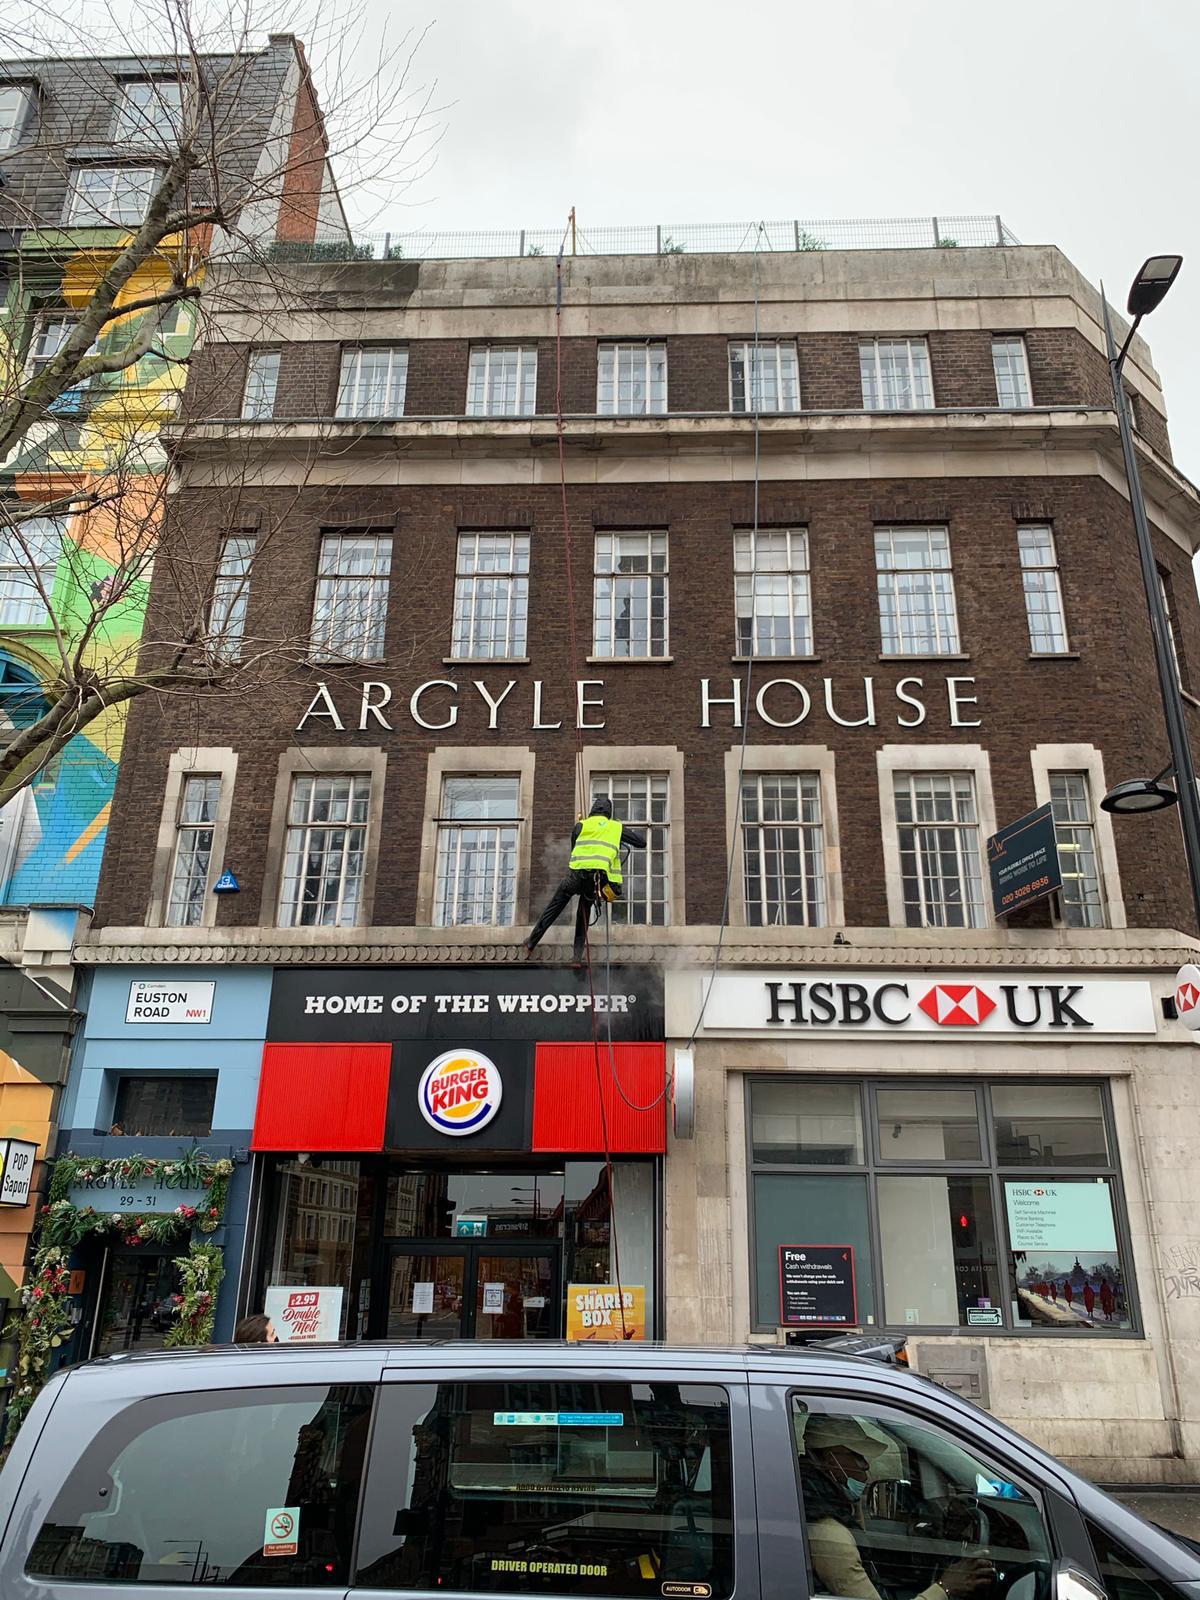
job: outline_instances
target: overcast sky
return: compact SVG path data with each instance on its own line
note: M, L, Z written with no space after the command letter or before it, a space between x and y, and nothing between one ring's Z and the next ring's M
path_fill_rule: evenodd
M232 14L249 19L256 45L270 32L292 30L304 38L327 103L333 107L348 77L368 78L405 30L430 28L413 68L412 84L432 86L441 134L432 168L407 187L397 157L395 181L346 195L354 221L372 229L561 228L573 204L583 231L609 224L999 214L1022 243L1056 243L1120 307L1136 267L1150 253L1177 250L1189 258L1171 296L1145 327L1166 391L1176 461L1200 480L1200 208L1195 171L1200 9L1188 0L1012 0L984 5L948 0L499 0L364 0L242 0ZM47 34L57 28L75 50L161 37L163 0L16 0L17 10ZM178 0L229 28L230 0ZM339 46L357 58L339 74Z
M1166 391L1176 460L1200 479L1200 206L1195 168L1200 9L1181 0L1146 0L1138 7L1106 0L1016 0L979 6L959 0L851 0L819 5L792 0L462 0L424 11L387 0L366 0L374 16L434 23L414 68L416 80L436 80L443 135L429 175L373 213L372 227L560 227L573 203L582 225L998 213L1023 243L1055 243L1120 306L1136 266L1151 252L1176 249L1189 258L1171 296L1145 327Z

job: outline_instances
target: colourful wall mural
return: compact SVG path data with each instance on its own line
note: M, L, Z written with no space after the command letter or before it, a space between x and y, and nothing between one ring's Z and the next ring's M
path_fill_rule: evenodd
M49 613L30 603L31 589L0 588L0 658L47 684L54 680L57 648L52 616L69 647L86 638L84 660L105 676L134 665L144 621L150 558L162 518L167 481L159 428L177 412L195 332L195 310L186 304L168 315L154 349L135 364L61 396L53 417L35 425L11 457L0 465L0 486L34 508L69 493L88 499L89 507L63 520ZM0 905L93 904L125 727L124 704L103 714L41 771L32 786L0 812ZM115 244L107 229L102 250L94 235L71 238L56 231L24 236L0 331L0 358L11 377L24 371L33 351L47 352L46 325L84 307ZM117 303L141 301L168 281L167 249L163 260L149 264L132 280ZM97 349L108 352L136 339L154 311L145 311L114 321Z

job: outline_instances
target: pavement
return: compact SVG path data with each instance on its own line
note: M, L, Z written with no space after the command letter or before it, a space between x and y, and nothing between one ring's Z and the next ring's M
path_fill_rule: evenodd
M1200 1488L1167 1492L1150 1490L1122 1491L1113 1496L1149 1521L1200 1542Z

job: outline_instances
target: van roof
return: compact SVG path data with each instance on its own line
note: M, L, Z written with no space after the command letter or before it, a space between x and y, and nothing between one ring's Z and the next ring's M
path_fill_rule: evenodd
M66 1370L79 1376L124 1373L135 1388L141 1373L148 1391L175 1385L179 1365L193 1362L202 1387L215 1380L215 1366L227 1367L230 1386L237 1386L254 1366L254 1381L261 1381L261 1363L280 1362L293 1372L298 1365L348 1371L356 1367L468 1370L476 1377L489 1366L536 1368L595 1365L598 1359L614 1371L628 1372L667 1365L708 1371L746 1372L768 1370L843 1377L857 1371L865 1380L887 1377L925 1387L925 1381L900 1368L856 1354L813 1347L766 1345L682 1345L645 1341L624 1344L553 1341L370 1340L324 1344L224 1345L112 1354ZM167 1380L165 1366L176 1375Z

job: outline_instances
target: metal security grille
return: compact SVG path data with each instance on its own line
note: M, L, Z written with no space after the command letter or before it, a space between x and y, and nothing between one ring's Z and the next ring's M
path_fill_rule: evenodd
M435 926L479 925L508 926L515 921L520 819L518 815L520 781L516 776L445 778L442 791L442 814L437 820L437 856L434 919Z
M215 581L209 619L209 633L212 650L221 659L233 661L240 659L248 600L250 575L256 544L254 536L230 536L224 542Z
M948 531L943 526L918 527L876 528L875 541L882 652L886 655L925 655L954 654L960 648Z
M452 646L452 656L463 659L519 657L526 653L530 539L528 534L464 533L458 537Z
M815 774L763 774L743 777L741 799L745 907L748 926L796 925L820 926L826 923L826 885L824 839L819 776Z
M51 593L62 548L64 522L50 517L34 517L25 519L4 530L0 547L0 624L14 626L35 625L44 621L47 615L47 601Z
M1088 778L1084 772L1050 773L1050 792L1062 880L1060 899L1062 919L1070 927L1104 927L1106 923L1103 887L1097 852Z
M535 347L504 347L476 346L470 352L468 381L467 412L468 416L533 416L536 408L537 352Z
M800 407L797 349L794 341L733 342L729 348L730 384L730 407L733 412L797 412Z
M612 803L614 817L645 834L647 849L630 851L623 868L623 897L611 905L613 922L621 924L667 926L670 922L670 831L669 778L665 775L607 774L592 776L591 800L606 796Z
M914 773L894 775L894 790L906 925L916 927L978 927L984 925L979 828L973 777L965 773Z
M242 416L248 420L268 420L273 414L280 367L280 352L276 350L255 350L250 353L247 371L247 379L243 399Z
M279 915L279 926L352 926L360 922L363 869L367 841L371 783L368 775L304 775L294 777L289 808Z
M114 1103L111 1133L136 1138L161 1137L208 1137L211 1133L217 1076L202 1075L194 1070L175 1076L151 1076L140 1073L119 1078Z
M404 412L409 351L402 347L354 347L342 352L336 415L340 418L368 418L401 417Z
M1052 528L1047 525L1027 525L1018 528L1018 542L1031 651L1037 654L1065 653L1068 647L1060 579Z
M667 410L667 354L665 344L633 342L600 344L598 351L597 380L597 412L602 415L628 415L665 414Z
M997 402L999 406L1009 408L1027 408L1032 404L1031 391L1025 343L1021 336L993 338L992 343L992 357L997 389Z
M383 656L392 549L391 537L360 534L328 534L322 537L313 619L311 653L315 660L375 660Z
M630 533L597 534L595 544L594 591L594 655L605 657L659 657L667 655L668 621L668 550L666 533Z
M219 775L188 776L184 784L180 804L174 861L165 924L172 927L199 926L202 922L211 861L213 836L220 800L221 780Z
M813 646L808 541L806 529L738 532L734 541L735 594L737 615L736 650L742 656L795 656L812 654Z
M898 410L931 409L934 404L931 370L927 342L922 338L912 339L879 339L862 341L859 348L863 403L865 409Z

